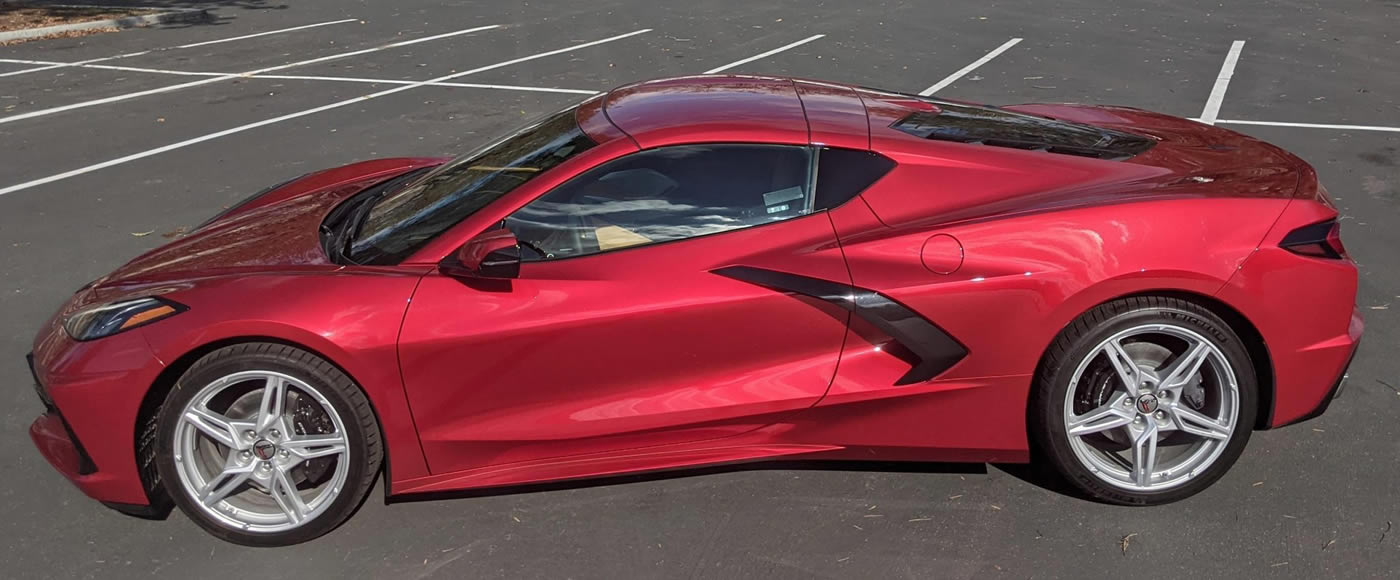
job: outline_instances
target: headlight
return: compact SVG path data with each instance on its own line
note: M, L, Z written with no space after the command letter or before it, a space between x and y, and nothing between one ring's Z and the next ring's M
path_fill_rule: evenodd
M79 341L86 341L101 338L157 321L184 311L188 308L167 299L152 297L88 306L71 314L64 320L64 328L71 337Z

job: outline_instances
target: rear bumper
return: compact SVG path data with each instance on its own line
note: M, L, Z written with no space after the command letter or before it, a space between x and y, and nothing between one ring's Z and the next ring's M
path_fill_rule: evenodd
M1340 398L1345 388L1349 374L1349 368L1354 360L1359 344L1359 340L1351 346L1351 351L1331 387L1323 398L1312 411L1294 420L1275 426L1280 427L1314 419L1325 413L1335 399Z

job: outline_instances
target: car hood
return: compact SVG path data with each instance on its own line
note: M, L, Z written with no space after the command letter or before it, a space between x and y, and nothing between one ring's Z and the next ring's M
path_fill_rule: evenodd
M144 253L92 284L99 293L121 286L161 283L220 275L253 273L273 269L334 266L321 248L319 226L328 213L343 200L374 184L415 169L442 163L441 158L400 158L367 161L310 174L262 192L224 212L188 235Z

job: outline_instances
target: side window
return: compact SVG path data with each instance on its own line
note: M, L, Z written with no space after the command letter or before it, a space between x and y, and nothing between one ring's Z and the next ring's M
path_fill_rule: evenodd
M521 241L523 261L558 259L653 243L682 239L775 222L811 213L813 198L809 186L814 168L811 149L797 146L721 144L674 146L638 152L597 167L552 190L514 213L504 223Z
M818 151L818 167L816 178L814 210L819 211L837 207L859 194L895 167L894 161L875 152L858 150L833 148L823 148Z

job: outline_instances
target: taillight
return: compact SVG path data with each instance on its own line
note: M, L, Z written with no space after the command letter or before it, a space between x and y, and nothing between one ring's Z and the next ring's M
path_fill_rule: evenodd
M1296 254L1331 259L1341 259L1348 256L1340 238L1340 224L1334 220L1329 220L1324 222L1316 223L1293 230L1280 242L1280 246Z

